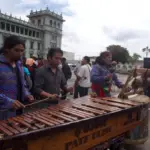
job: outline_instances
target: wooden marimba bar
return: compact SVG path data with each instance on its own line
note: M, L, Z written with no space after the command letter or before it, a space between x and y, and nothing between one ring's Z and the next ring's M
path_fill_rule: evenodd
M74 139L72 134L77 129L76 125L82 125L82 121L90 124L96 122L92 119L96 118L98 119L102 117L103 119L108 120L105 125L101 125L100 120L98 123L100 126L96 128L93 127L91 130L89 128L87 132L82 131L80 137L82 137L86 135L90 137L88 139L93 138L89 135L92 133L98 132L98 129L103 129L110 123L115 124L114 120L122 116L124 122L127 121L128 117L127 113L123 113L124 111L135 112L132 116L134 121L130 126L128 125L123 128L120 126L122 122L115 127L117 128L112 127L110 136L117 136L128 130L136 125L140 123L138 119L138 114L139 108L143 104L127 100L123 101L119 99L111 98L100 99L96 98L85 97L75 100L70 100L64 101L59 104L33 112L28 113L6 120L0 121L0 144L4 145L0 149L7 147L7 141L15 140L13 141L11 147L15 147L19 150L19 143L14 146L15 141L21 140L25 142L28 148L27 150L33 150L31 149L41 150L40 146L38 145L43 139L44 141L48 140L47 137L50 137L48 144L52 146L50 146L50 150L57 150L59 146L64 146L61 150L75 150L85 148L87 149L90 148L86 141L84 145L80 144L81 148L76 145L70 144L69 146L69 139ZM63 138L61 134L64 132L64 142L59 140L59 137ZM93 146L101 141L96 140L91 146ZM108 119L111 114L112 116L112 120L111 123ZM109 137L104 135L103 143L105 139L109 139ZM65 129L65 133L63 130L58 129L62 127L66 128ZM32 138L32 135L39 137L38 139ZM113 114L117 114L117 117L113 118ZM117 134L113 130L118 128ZM43 132L44 132L44 135L37 135ZM68 133L71 138L66 137ZM47 145L44 150L48 150ZM52 137L55 137L55 143ZM58 143L56 142L56 138L58 138ZM72 124L76 126L71 127ZM119 130L119 127L123 129ZM110 130L109 128L104 130ZM117 119L116 123L119 122ZM55 130L53 133L53 128ZM21 147L24 144L22 143Z

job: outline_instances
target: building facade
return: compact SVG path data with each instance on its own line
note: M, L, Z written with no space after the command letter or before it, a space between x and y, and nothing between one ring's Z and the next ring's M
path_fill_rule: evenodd
M0 46L2 46L4 40L7 36L12 35L16 35L21 37L25 42L26 48L25 55L27 58L33 56L39 57L42 58L46 58L47 53L49 48L56 47L60 47L61 49L62 33L62 28L64 20L63 19L62 15L57 14L51 11L47 8L45 10L35 11L34 13L32 10L28 16L29 20L28 22L17 18L10 15L5 14L0 11Z

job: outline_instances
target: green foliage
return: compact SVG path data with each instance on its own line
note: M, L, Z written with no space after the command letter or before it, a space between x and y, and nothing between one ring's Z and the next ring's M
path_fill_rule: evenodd
M127 49L119 45L111 45L107 47L107 50L111 52L112 53L112 57L113 61L115 61L123 63L129 62L131 59L131 58Z
M140 59L141 57L139 54L135 53L134 53L132 57L133 61L136 61Z
M139 54L135 53L131 56L130 55L129 62L133 63L133 64L137 62L141 57Z
M112 53L112 57L113 61L124 63L130 63L128 62L133 63L134 63L140 59L141 57L138 53L134 53L131 57L127 49L119 45L111 45L107 47L107 50L111 52ZM148 49L147 51L149 51Z

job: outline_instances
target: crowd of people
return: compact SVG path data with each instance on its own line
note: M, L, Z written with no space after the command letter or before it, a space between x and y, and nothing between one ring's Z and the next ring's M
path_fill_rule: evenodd
M88 95L89 88L99 96L101 97L110 96L110 93L112 82L114 82L118 88L122 88L123 84L119 81L114 71L114 66L112 62L112 56L110 52L106 51L101 53L97 58L94 65L92 67L90 63L90 58L87 56L83 57L81 64L76 67L74 71L76 78L75 82L73 87L68 87L67 82L72 76L72 72L65 58L63 58L63 51L59 48L50 48L47 55L47 61L34 57L30 58L25 58L24 55L25 47L25 43L19 37L15 36L10 36L6 38L0 51L0 120L19 115L23 113L23 109L27 103L32 103L38 99L49 98L49 104L53 103L56 100L61 100L66 99L67 93L74 93L74 98L82 97Z
M118 88L122 88L123 86L123 85L118 79L116 74L115 73L115 67L116 63L112 61L112 56L110 52L106 51L103 51L96 59L94 65L91 66L89 57L85 56L82 61L81 65L79 65L75 68L74 72L77 78L75 83L74 98L77 98L79 94L81 96L86 96L88 93L89 88L92 88L92 92L94 92L97 96L102 97L106 97L110 96L112 83L114 83Z

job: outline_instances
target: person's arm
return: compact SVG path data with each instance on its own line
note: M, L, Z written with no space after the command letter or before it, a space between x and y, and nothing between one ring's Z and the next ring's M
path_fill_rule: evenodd
M12 99L3 94L0 94L0 109L8 109L12 108L12 105L15 100Z
M112 78L112 79L117 87L120 88L124 87L123 86L122 82L120 81L119 80L116 74L114 72Z
M61 72L61 85L60 86L62 90L67 91L67 82L65 76L63 72Z
M85 73L85 69L83 65L82 67L80 67L78 74L77 72L77 77L75 83L75 85L76 87L81 79L82 78L83 78Z
M70 69L69 65L67 65L68 71L68 78L70 79L72 75L71 68Z
M103 85L104 84L107 77L103 75L103 73L101 69L95 66L94 65L91 71L91 81L92 83L99 84Z
M74 72L74 73L77 77L78 67L75 67Z
M4 94L0 94L0 108L1 110L6 109L18 109L26 107L25 106L17 100L14 100L8 97Z
M31 90L33 84L32 83L31 77L30 76L26 76L26 81L28 84L28 89Z

